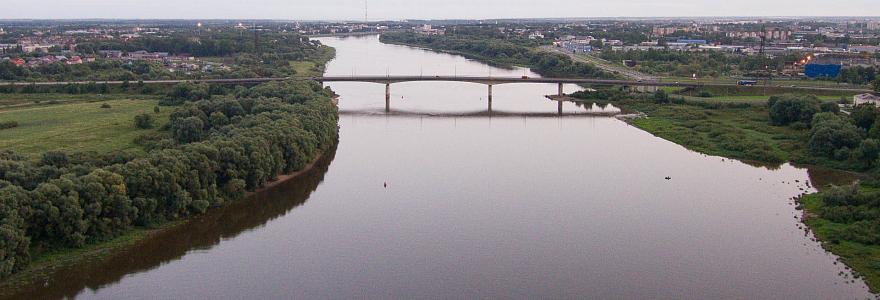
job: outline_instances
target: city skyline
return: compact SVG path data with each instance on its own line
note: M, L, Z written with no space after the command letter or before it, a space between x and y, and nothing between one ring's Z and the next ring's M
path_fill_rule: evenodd
M621 3L590 0L585 1L557 0L543 1L539 4L532 1L517 0L509 1L493 0L478 2L460 0L438 1L369 0L367 13L364 0L331 0L303 3L290 3L278 0L263 0L247 3L225 0L201 0L182 2L163 0L147 2L129 0L119 1L97 0L70 1L48 0L43 2L40 9L23 11L7 10L0 12L0 19L273 19L296 20L364 20L366 12L368 20L432 19L492 19L515 18L592 18L635 17L643 18L656 17L731 17L858 16L880 16L880 8L871 0L853 0L834 5L818 0L795 1L773 1L745 0L733 2L720 2L701 0L689 0L673 2L660 2L640 0Z

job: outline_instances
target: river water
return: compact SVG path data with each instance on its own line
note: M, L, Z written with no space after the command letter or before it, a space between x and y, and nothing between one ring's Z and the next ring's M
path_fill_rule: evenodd
M25 298L79 297L84 299L329 298L739 298L853 299L871 297L863 282L855 279L803 229L790 197L812 190L808 170L787 165L769 168L696 153L601 114L616 111L615 107L579 106L565 102L563 116L557 116L557 104L543 96L557 92L554 84L495 85L492 113L488 111L486 86L466 83L421 82L392 84L391 113L384 113L384 85L365 83L334 83L330 85L340 96L340 144L304 176L229 207L216 210L107 259L60 270L52 278L16 297ZM322 42L337 48L337 58L328 65L327 75L425 75L538 76L525 69L504 70L443 53L379 43L377 37L321 38Z

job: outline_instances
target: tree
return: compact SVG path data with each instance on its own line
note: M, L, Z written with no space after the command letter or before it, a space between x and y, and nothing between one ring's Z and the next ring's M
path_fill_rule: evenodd
M653 99L655 103L660 104L669 103L670 101L669 97L665 90L661 89L659 89L653 94Z
M879 78L873 81L873 88L876 93L880 93L880 78Z
M853 152L853 158L869 166L873 166L876 162L880 153L880 140L869 138L862 141L858 148Z
M784 95L771 97L768 101L770 119L773 124L778 126L785 125L796 122L801 122L805 124L810 125L813 118L813 115L821 111L820 102L816 96Z
M852 109L851 116L855 125L861 128L866 130L870 129L873 125L878 115L878 109L872 104L862 104L856 106Z
M177 121L172 125L175 133L173 133L176 140L181 143L188 143L201 140L204 134L204 122L198 117L193 116Z
M848 158L850 154L850 150L854 149L860 145L862 138L862 131L850 122L832 113L819 113L814 116L812 123L811 136L809 142L809 150L815 155L828 157L832 157L839 160Z

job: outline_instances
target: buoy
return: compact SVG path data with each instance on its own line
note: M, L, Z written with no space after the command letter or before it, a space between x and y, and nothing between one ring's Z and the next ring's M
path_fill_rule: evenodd
M384 182L383 185L383 187L387 188L387 182Z

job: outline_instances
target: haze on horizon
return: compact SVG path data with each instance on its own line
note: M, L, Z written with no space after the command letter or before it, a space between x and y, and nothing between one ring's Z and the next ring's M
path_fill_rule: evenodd
M415 0L368 0L368 20L433 19L553 18L578 17L681 17L716 16L880 16L880 7L875 0L820 1L816 0L749 0L727 1L697 0L663 1L642 0L620 1L592 0ZM88 19L92 18L113 19L274 19L297 20L363 20L365 0L325 0L315 1L257 0L249 1L227 0L198 0L182 1L160 0L45 0L37 7L22 9L6 5L4 10L0 11L0 19Z

